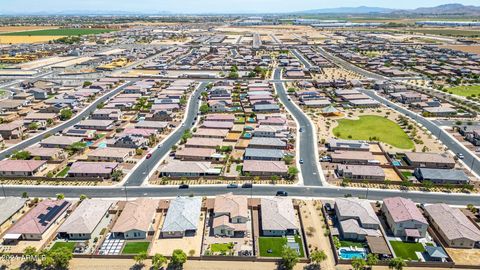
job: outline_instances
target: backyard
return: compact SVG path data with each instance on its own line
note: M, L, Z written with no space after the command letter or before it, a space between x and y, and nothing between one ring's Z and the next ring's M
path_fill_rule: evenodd
M124 249L122 250L122 254L138 254L142 252L147 252L150 242L128 242L127 244L126 242Z
M466 97L471 96L473 95L478 96L480 95L480 85L470 85L468 86L461 86L453 87L448 89L448 92L450 92L453 94Z
M68 248L72 253L74 249L76 244L75 242L57 242L52 246L51 250L54 250L59 249L64 247Z
M260 256L263 257L281 257L281 256L283 249L287 242L287 238L285 237L260 237L259 240L259 244ZM304 257L304 251L302 241L300 237L299 236L295 236L295 242L299 244L300 248L300 257Z
M394 122L381 116L369 115L360 116L358 120L342 119L338 120L338 126L333 129L333 134L337 137L344 139L369 140L377 140L401 149L411 149L415 146L412 141L401 127Z
M421 243L414 243L398 241L390 241L390 243L393 249L396 256L396 257L400 257L406 260L418 260L418 258L416 254L416 252L423 252L426 250L425 249Z

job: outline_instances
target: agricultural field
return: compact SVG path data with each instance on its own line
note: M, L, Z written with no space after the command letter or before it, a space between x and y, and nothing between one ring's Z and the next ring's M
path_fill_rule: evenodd
M470 85L468 86L461 86L453 87L448 89L448 92L450 92L453 94L466 97L471 96L473 95L478 96L480 95L480 85Z
M71 36L88 35L106 33L114 31L110 29L88 29L66 28L64 29L46 29L42 30L24 31L4 33L0 34L2 36Z
M367 115L363 116L360 116L358 120L342 119L338 120L338 126L333 129L333 134L337 137L344 139L365 140L377 140L401 149L411 149L415 146L412 141L401 127L392 121L383 117L374 115Z
M0 26L0 33L4 33L15 32L41 30L51 29L55 29L60 28L57 26Z

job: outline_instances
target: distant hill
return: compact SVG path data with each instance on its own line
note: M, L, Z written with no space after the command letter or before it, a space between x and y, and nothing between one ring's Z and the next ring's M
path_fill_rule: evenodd
M395 10L391 9L378 7L374 7L360 6L358 7L344 7L334 8L318 9L302 11L301 11L297 13L311 14L358 14L379 13L389 13Z
M411 10L399 10L392 12L395 14L404 14L425 15L470 15L468 16L476 15L480 15L480 6L466 6L462 4L447 4L434 7L424 7Z

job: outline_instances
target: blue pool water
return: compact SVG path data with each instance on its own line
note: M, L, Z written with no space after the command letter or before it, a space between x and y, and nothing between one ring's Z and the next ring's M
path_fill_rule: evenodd
M393 166L401 166L401 162L396 160L393 160L392 163Z
M88 141L85 143L87 147L92 145L93 143L93 141Z
M98 148L106 148L107 146L106 142L102 142L98 144Z
M352 259L365 259L366 257L366 252L364 251L358 250L360 251L345 249L347 248L341 248L339 251L339 255L341 259L349 260Z
M250 133L245 133L244 136L246 138L252 138L252 134Z

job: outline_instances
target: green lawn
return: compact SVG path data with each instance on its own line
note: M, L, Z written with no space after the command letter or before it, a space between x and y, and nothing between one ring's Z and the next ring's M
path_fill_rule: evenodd
M138 254L142 252L147 252L150 242L127 242L123 250L122 249L122 254Z
M401 171L402 175L406 177L407 178L411 177L412 175L413 177L413 173L409 171Z
M480 94L480 85L472 85L468 86L460 86L449 88L448 87L447 91L452 93L453 94L466 97L473 95L479 96Z
M229 252L232 248L233 250L233 243L215 243L210 245L210 250L213 252L217 252L224 253Z
M57 242L52 246L51 250L54 250L65 247L72 251L73 252L76 243L74 242Z
M67 174L70 168L71 167L67 166L59 172L56 176L57 177L65 177Z
M287 242L287 241L286 237L260 237L259 240L260 257L281 257L282 252L283 248ZM302 242L300 237L299 236L295 236L295 240L300 246L300 257L304 257L304 250ZM270 249L273 251L270 253L266 252Z
M375 139L401 149L411 149L415 146L412 141L399 125L392 121L380 116L366 115L364 116L360 116L358 120L354 120L344 119L338 120L339 125L333 129L333 134L338 137L343 139L366 140L371 140Z
M425 250L422 244L420 243L413 243L398 241L390 241L391 246L394 250L395 255L402 258L406 260L418 260L418 258L415 252L424 252Z
M50 29L40 30L26 31L16 32L4 33L0 34L2 36L74 36L83 35L98 34L110 32L115 30L107 29L86 29L80 28L78 29L74 28L70 29L69 27L64 29Z
M366 245L365 244L364 242L356 242L352 241L340 240L340 243L341 247L355 247L362 248Z

